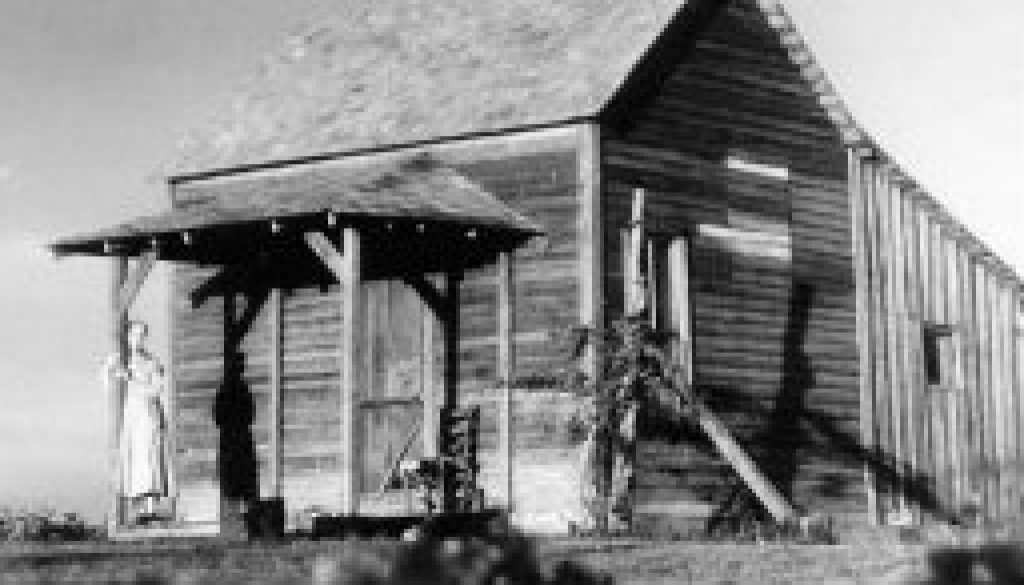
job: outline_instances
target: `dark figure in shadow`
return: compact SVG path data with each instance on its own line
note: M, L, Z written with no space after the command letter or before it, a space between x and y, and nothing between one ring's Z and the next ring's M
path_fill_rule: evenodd
M245 365L244 355L238 348L251 319L241 318L239 323L233 322L234 308L233 298L229 295L225 302L225 340L224 377L215 397L214 420L219 430L218 472L222 497L222 516L227 520L242 522L247 509L259 498L259 469L254 447L251 427L254 417L254 404L250 390L244 379Z

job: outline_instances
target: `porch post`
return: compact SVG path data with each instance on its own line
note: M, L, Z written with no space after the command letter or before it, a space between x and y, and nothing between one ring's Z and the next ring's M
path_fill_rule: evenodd
M360 439L358 415L359 397L362 390L364 357L363 352L363 310L361 266L361 234L355 228L347 227L342 230L342 252L339 277L340 283L342 312L340 413L341 417L341 510L343 514L352 515L358 513L360 484Z
M109 390L108 401L109 432L108 445L109 454L110 484L108 498L107 526L108 536L113 536L123 523L123 511L121 499L121 465L119 449L119 440L121 428L121 421L123 384L119 378L113 376L107 382ZM110 294L111 322L111 352L120 359L124 354L127 314L122 301L122 290L128 277L129 264L127 257L115 257L112 261L112 274Z

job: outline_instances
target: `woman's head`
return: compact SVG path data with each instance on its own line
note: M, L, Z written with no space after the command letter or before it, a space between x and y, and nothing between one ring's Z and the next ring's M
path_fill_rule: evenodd
M145 322L138 320L131 320L126 325L126 339L129 349L136 351L144 348L146 339L148 335L148 326Z

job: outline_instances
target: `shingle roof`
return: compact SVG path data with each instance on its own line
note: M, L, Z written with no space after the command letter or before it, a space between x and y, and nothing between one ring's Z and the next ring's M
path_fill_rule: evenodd
M63 238L49 246L57 254L101 254L106 246L149 244L150 239L197 230L300 218L334 212L339 223L372 220L414 220L431 221L473 228L481 228L523 236L542 233L541 228L526 216L510 208L475 183L456 171L429 158L419 157L400 162L361 167L356 171L329 165L306 166L270 176L243 175L235 178L184 185L179 189L193 201L162 213L139 218L91 233Z
M336 7L326 18L290 39L282 53L271 59L232 104L206 127L183 140L167 174L176 175L378 147L563 121L599 112L686 0L336 0Z

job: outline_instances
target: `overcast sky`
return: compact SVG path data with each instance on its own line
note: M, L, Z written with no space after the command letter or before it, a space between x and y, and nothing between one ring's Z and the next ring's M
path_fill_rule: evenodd
M310 2L263 0L0 0L0 401L0 505L37 507L49 503L60 509L99 514L108 464L106 406L98 371L109 345L107 264L103 260L73 258L56 263L43 253L42 244L55 236L93 229L167 205L163 186L151 178L185 130L199 126L285 33L303 21ZM1020 272L1024 272L1024 236L1020 201L1024 191L1020 172L1024 158L1024 1L1014 0L784 0L858 119L913 175ZM140 299L140 315L154 323L155 343L163 354L167 303L159 271Z

